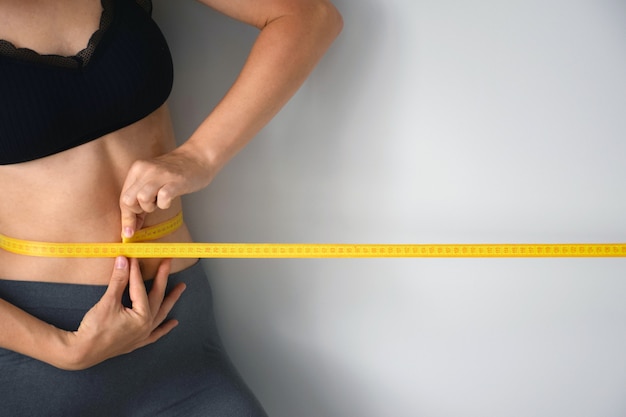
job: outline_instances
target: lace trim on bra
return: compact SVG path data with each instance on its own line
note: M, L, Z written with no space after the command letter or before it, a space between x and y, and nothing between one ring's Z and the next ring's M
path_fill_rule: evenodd
M137 5L138 3L150 16L152 13L152 0L136 0Z
M112 22L114 14L114 9L113 0L101 0L102 12L98 29L92 35L88 41L87 46L73 56L64 56L53 54L41 54L29 48L17 48L11 42L4 40L0 40L0 55L7 56L27 61L33 62L65 68L84 68L88 64L96 49L101 39ZM151 0L135 0L147 13L151 14L152 8Z

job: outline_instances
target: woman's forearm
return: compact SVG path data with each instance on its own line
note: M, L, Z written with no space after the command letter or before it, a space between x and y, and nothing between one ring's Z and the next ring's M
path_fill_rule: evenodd
M67 341L68 333L42 321L4 300L0 299L0 347L20 353L47 363L56 367L67 369L72 367L72 356Z
M322 1L308 2L309 7L296 7L288 13L276 16L264 24L244 66L235 83L214 110L192 135L184 146L202 155L211 167L213 177L255 134L259 132L293 95L301 85L341 30L342 22L340 14L331 4Z
M238 77L224 97L185 143L173 151L148 161L136 161L130 168L120 196L122 232L125 237L131 237L141 222L141 216L157 209L168 209L174 198L197 191L207 186L228 161L254 137L287 102L301 85L341 30L342 18L334 6L325 0L199 0L234 18L255 26L261 30Z

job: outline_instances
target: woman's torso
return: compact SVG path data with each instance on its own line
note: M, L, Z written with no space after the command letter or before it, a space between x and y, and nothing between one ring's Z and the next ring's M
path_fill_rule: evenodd
M163 105L146 117L96 139L56 154L26 162L0 166L0 233L20 239L57 242L119 242L121 231L119 197L128 170L133 162L139 159L149 159L169 151L176 146L167 106ZM17 0L0 3L0 39L7 40L20 47L26 47L41 53L69 56L84 48L87 41L97 28L102 10L99 0L64 0L46 1ZM94 284L107 284L113 267L113 259L69 259L39 258L13 254L0 250L0 278L5 279ZM180 200L176 200L169 209L147 215L144 226L160 223L172 217L181 210ZM191 239L185 226L159 240L184 242ZM144 278L152 278L160 261L154 259L141 262ZM196 261L187 259L175 259L172 266L174 271L183 269Z
M119 197L126 174L131 164L138 159L148 159L173 149L175 143L167 110L164 106L146 118L99 139L61 153L37 160L20 164L0 166L0 229L4 235L29 240L59 242L119 242L121 231ZM40 258L13 254L0 250L0 277L6 279L101 284L108 282L113 268L113 259L82 259ZM147 216L144 226L161 223L177 214L182 208L178 198L169 209L157 211ZM184 226L159 241L183 242L191 240L187 228ZM151 259L142 261L144 278L153 278L159 260ZM192 264L195 260L175 259L172 266L175 272Z

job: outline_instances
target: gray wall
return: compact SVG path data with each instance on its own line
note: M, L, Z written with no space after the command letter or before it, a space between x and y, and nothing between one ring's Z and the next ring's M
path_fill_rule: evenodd
M345 19L345 30L304 87L277 118L202 192L187 198L187 217L196 240L226 242L470 243L626 242L626 140L626 3L622 0L335 0ZM623 417L626 413L626 259L367 260L204 260L214 287L220 329L233 359L272 417L361 416L494 417ZM179 141L187 138L232 82L257 32L194 2L156 0L154 13L170 42L176 62L176 81L171 104Z

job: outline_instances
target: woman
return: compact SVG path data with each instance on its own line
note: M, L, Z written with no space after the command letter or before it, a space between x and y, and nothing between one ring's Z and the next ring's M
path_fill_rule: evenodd
M151 5L145 0L2 0L0 10L0 234L27 240L58 242L114 242L177 216L182 210L179 196L205 188L222 167L269 121L298 88L342 28L341 16L327 0L200 0L208 6L261 30L236 83L186 143L177 148L165 102L172 85L171 59L164 39L150 16ZM6 415L120 416L165 415L264 415L261 408L236 375L222 349L211 317L210 290L197 260L62 259L29 257L0 250L0 399ZM159 241L188 242L191 236L184 225Z

